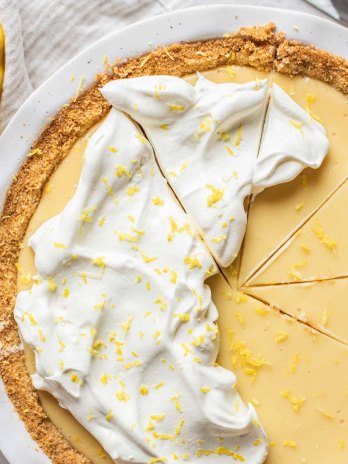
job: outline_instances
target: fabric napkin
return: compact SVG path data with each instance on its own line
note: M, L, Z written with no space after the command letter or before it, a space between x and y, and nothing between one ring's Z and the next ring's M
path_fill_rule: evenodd
M32 87L28 75L24 58L22 33L21 28L21 22L19 12L15 0L0 0L0 20L3 26L5 34L5 57L6 63L2 97L0 104L0 134L7 122L25 99L32 91Z

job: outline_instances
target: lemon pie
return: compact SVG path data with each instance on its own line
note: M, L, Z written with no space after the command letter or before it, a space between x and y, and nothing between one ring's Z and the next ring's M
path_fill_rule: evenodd
M304 44L289 41L270 24L263 28L245 28L225 38L190 44L173 45L111 68L114 72L99 76L96 84L63 109L41 135L8 191L1 224L1 373L9 395L33 437L52 461L59 463L116 462L161 463L187 462L310 463L346 463L348 454L347 391L345 368L348 358L345 327L345 221L344 210L347 173L345 151L348 105L348 65L344 60ZM20 341L16 321L25 346Z

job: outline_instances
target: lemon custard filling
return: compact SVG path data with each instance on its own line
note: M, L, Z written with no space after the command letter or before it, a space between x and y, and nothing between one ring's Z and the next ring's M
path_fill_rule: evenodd
M239 383L239 390L242 397L246 402L250 402L258 412L259 407L262 412L259 414L262 424L264 421L263 415L266 419L266 431L269 435L270 443L271 444L269 456L267 462L273 463L280 462L281 459L287 459L287 462L292 462L291 459L296 460L298 456L302 459L308 459L312 458L319 459L317 458L323 454L323 449L319 455L319 451L315 451L317 443L313 443L313 450L309 445L307 450L308 441L305 437L301 437L301 433L299 433L297 429L298 425L292 418L290 422L289 429L285 431L289 436L282 437L278 440L279 433L275 433L279 424L275 421L272 422L272 417L275 417L275 411L272 415L272 405L268 404L268 415L267 417L261 406L263 400L259 399L265 395L265 390L262 390L259 379L263 376L272 375L276 376L278 372L277 367L288 361L282 358L282 351L280 351L271 364L267 359L265 354L263 359L257 353L256 358L248 354L248 347L246 347L246 341L244 349L239 347L238 352L236 347L230 339L227 340L224 335L224 330L229 326L226 324L225 328L221 326L221 320L220 322L220 330L222 339L220 347L220 360L223 359L222 364L226 367L238 373L238 379L244 375L246 376L247 381L250 381L250 385L243 381ZM244 330L249 324L247 316L247 310L243 309L244 300L249 298L242 292L236 293L231 296L231 287L236 288L237 284L234 278L230 277L230 286L226 287L227 284L222 281L218 278L212 278L220 284L212 284L213 294L213 300L216 302L219 312L226 306L229 318L228 321L233 322L231 330L236 332L235 338L237 339L237 348L239 342L243 344L239 339L244 337L242 329ZM236 67L232 69L222 69L206 74L207 77L212 80L221 80L228 81L232 78L233 82L253 80L255 81L257 73L261 80L262 74L255 71L251 71L247 68L240 68ZM294 412L301 420L302 414L306 414L305 421L309 420L307 417L306 404L310 404L304 400L303 401L304 396L298 396L289 388L282 387L283 389L279 394L279 404L283 401L285 405L289 404L293 408ZM39 223L48 218L49 215L57 214L61 208L65 206L67 198L57 205L57 210L50 214L48 207L45 212L45 196L52 198L59 189L59 180L55 185L54 176L48 185L44 194L41 204L42 206L41 213L44 219L39 218L40 212L40 206L37 213L36 226L35 225L35 215L33 219L33 226L28 233L28 237L39 224ZM278 350L288 342L291 337L289 337L281 323L278 324L282 327L276 327L279 332L270 338L270 349L272 354L276 350ZM28 266L30 250L27 248L22 251L22 256L28 255L20 264L21 268L20 277L24 285L28 279L30 281L29 271L30 270L31 276L35 276L37 271L32 267ZM206 449L203 447L198 448L203 450L199 459L208 459L209 456L221 456L223 460L228 455L226 450L230 450L230 448L221 445ZM88 205L85 211L80 212L79 226L83 225L84 228L90 225L89 221L93 219L95 212L93 209L95 205ZM174 240L186 233L185 226L175 225L171 222L170 227L169 235L172 234ZM71 189L70 196L73 192L73 185L79 180L79 171L81 167L81 156L82 149L79 155L75 154L76 160L75 168L76 166L75 177L71 181ZM91 445L90 450L91 459L95 460L95 462L99 462L98 459L106 459L103 457L103 452L98 447L98 452L96 445ZM189 255L189 254L183 258L186 262L185 266L195 269L199 266L200 261ZM128 193L125 194L130 201L134 199L139 192L137 189L140 185L133 185L127 187ZM341 454L338 454L338 460L342 454L344 436L332 445L331 453L335 453L337 449ZM153 206L159 208L164 206L165 202L163 196L156 194L151 199ZM329 405L330 408L326 407L329 406L318 402L318 408L324 412L322 413L318 410L319 417L325 418L325 414L330 415L329 409L335 407L335 405ZM344 357L344 350L340 351L341 347L337 348L335 344L330 340L327 342L327 350L338 351L335 355ZM57 415L57 410L58 406L54 406L54 402L51 400L47 400L46 405L49 410L51 407L51 417L54 422ZM116 177L120 179L128 177L127 167L117 167ZM173 436L167 440L161 440L158 436L159 432L153 429L150 433L152 440L166 441L173 442L175 433L171 434ZM66 243L57 240L55 242L54 251L58 253L65 250ZM159 308L164 308L165 302L157 295L152 302L153 304ZM74 377L69 377L74 387L79 388L81 378L77 373ZM258 307L255 309L257 317L262 317L257 313L256 309L261 313L267 311L267 307L259 303L259 300L255 300ZM112 156L117 156L117 143L109 145L107 150ZM105 181L103 185L110 198L114 201L112 190L112 186ZM57 283L52 281L47 283L51 286L51 290L47 290L54 296L57 290L60 289L61 284L58 283L58 288L53 289ZM140 396L146 398L148 395L147 391L148 385L143 384L139 391ZM261 441L256 437L252 445L254 450L261 449L263 445ZM208 386L204 385L200 393L205 398L211 393ZM302 331L302 326L301 325L301 329L293 331L295 332L297 337L306 337L308 332ZM186 348L181 347L184 357L187 352L187 357L193 355L187 350L192 350L192 347L187 344ZM287 83L287 78L282 75L279 79L280 87L286 87ZM68 287L63 284L62 293L62 298L70 298L70 292L68 296L67 291ZM121 241L127 240L123 234L128 234L128 232L120 231L115 235L119 241L121 236L122 237ZM188 317L186 316L180 315L173 318L179 320L184 327L189 321L180 320ZM98 259L94 265L95 269L103 269L103 259L98 261ZM272 321L276 324L280 317L278 314L274 314L271 310ZM219 303L219 295L226 294L226 302L222 303ZM155 257L144 252L145 258L141 255L143 261ZM106 384L110 383L106 372L104 378L102 374L100 378L104 380ZM97 218L100 220L101 225L98 224L98 227L105 227L106 224L103 225L103 216ZM71 434L69 430L70 425L67 425L67 429L64 431L71 439ZM176 453L182 459L189 460L189 457L184 458L185 453ZM242 353L242 360L236 360L236 353ZM33 326L29 316L26 315L27 321L33 328L37 326ZM72 439L73 445L79 447L78 440ZM38 333L38 339L44 344L41 339L45 337L45 334L41 335ZM326 88L325 84L321 84L313 81L313 86L320 85ZM233 271L223 270L228 275L233 275ZM136 363L137 361L135 356L131 355L135 358L127 364ZM96 305L103 305L103 297L100 301L96 302ZM204 454L203 451L212 451L216 454ZM64 169L63 164L57 171L55 175L59 175L60 169ZM275 343L276 348L272 351L271 341ZM310 85L303 79L297 79L300 81L304 80L303 84L306 86ZM299 127L292 126L296 132L300 132ZM68 163L71 155L69 155L63 163ZM294 352L292 362L296 362L296 354ZM277 435L277 440L272 440L272 434ZM129 371L139 366L134 365L129 368ZM233 360L231 365L226 359L228 358ZM112 422L112 418L110 414L109 420L106 419L107 422ZM319 438L314 435L313 440L319 441ZM271 79L277 79L278 75L273 75ZM255 198L255 206L258 200L262 196ZM316 392L309 392L305 395L316 394ZM136 234L134 231L130 234L133 238ZM314 112L315 102L311 104ZM82 275L80 278L82 284L84 284ZM120 392L120 398L126 398ZM323 388L330 388L327 383ZM319 93L320 97L317 96L319 102L322 94ZM147 283L146 281L145 284L146 292L149 292L146 287ZM339 99L339 95L337 91L337 102ZM226 358L223 358L223 353L226 353ZM309 429L307 436L311 437ZM299 323L300 322L295 322L295 328ZM106 411L105 418L110 412ZM153 434L154 431L157 435L157 439ZM240 331L240 335L238 338L238 329ZM128 241L133 239L128 236ZM322 345L326 347L326 341ZM256 366L252 364L260 364L260 366ZM320 335L319 340L323 337L323 335ZM296 85L301 86L301 82ZM344 104L342 96L342 106ZM181 231L179 230L183 227L185 228ZM291 323L287 321L285 325ZM103 381L99 383L103 386ZM80 445L82 450L84 445ZM293 403L296 406L294 410ZM184 433L184 427L181 432ZM84 437L87 443L88 439ZM52 203L50 201L46 203L47 208L47 203ZM140 133L139 139L141 139L141 135ZM274 187L275 191L278 187ZM84 277L88 280L88 276ZM290 436L292 432L294 436ZM70 195L67 192L67 197ZM128 220L131 224L131 220L127 219ZM153 303L155 300L158 303ZM252 327L252 322L249 323ZM231 337L230 332L228 337ZM238 456L237 452L233 451ZM124 402L122 399L120 403ZM70 422L68 419L66 423ZM58 198L59 194L55 197ZM297 94L295 93L295 99ZM232 348L232 354L230 351ZM173 459L175 462L175 456ZM328 416L326 419L329 420Z

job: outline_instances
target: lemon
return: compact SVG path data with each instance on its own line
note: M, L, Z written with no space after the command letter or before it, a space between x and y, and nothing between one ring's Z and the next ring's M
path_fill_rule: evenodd
M5 62L4 48L5 46L5 38L3 29L0 24L0 94L1 96L2 89L4 72Z

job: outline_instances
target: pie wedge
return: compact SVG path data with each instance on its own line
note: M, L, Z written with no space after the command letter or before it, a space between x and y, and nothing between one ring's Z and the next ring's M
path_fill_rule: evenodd
M250 281L250 285L261 285L273 283L285 283L301 281L313 281L336 278L346 276L347 270L346 265L348 253L346 239L348 228L345 219L345 214L347 202L348 185L345 181L325 202L313 215L308 218L306 223L296 231L293 235L270 259L264 269L260 269Z

